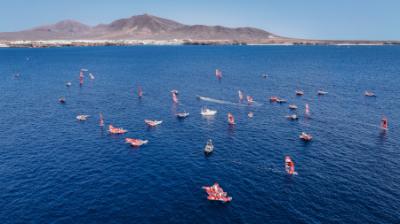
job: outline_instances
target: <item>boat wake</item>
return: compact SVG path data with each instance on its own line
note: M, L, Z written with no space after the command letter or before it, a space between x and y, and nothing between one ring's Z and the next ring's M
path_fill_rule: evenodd
M204 101L220 104L230 105L237 106L248 106L247 104L237 103L232 102L218 99L216 99L208 97L201 96L197 96L198 99ZM262 104L255 102L254 101L251 105L257 106L261 106Z

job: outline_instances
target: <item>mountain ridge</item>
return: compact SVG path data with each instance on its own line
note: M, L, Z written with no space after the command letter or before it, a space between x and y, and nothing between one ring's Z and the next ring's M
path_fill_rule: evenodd
M63 39L68 40L74 39L89 40L103 40L152 39L156 40L173 39L210 40L228 40L251 41L275 38L280 37L271 33L261 29L250 27L241 27L233 28L217 25L218 26L198 25L187 25L176 21L147 14L143 14L115 20L107 24L99 24L94 26L90 26L74 20L69 19L60 21L54 24L40 26L30 29L14 32L0 32L0 40L6 40L10 41L21 40L59 40Z

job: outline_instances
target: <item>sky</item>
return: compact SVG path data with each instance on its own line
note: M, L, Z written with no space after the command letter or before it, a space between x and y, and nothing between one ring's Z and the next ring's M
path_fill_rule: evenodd
M51 24L66 19L73 19L89 25L96 25L100 23L109 23L116 19L124 18L145 13L174 20L186 24L222 25L232 27L248 26L260 28L279 35L288 37L314 39L354 39L377 40L400 40L400 0L246 0L139 0L0 0L0 32L6 32L17 31L42 25Z

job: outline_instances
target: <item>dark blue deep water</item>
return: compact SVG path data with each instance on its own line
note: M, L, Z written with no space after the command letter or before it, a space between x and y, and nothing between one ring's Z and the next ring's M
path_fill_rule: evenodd
M0 49L0 220L1 224L16 223L400 223L400 47L395 46L182 46L140 46L134 47L57 48L49 49ZM232 203L209 202L201 187L218 182L233 198ZM238 89L253 96L258 104L251 106L201 101L196 99L196 94L236 103ZM266 99L273 95L280 96L298 105L299 122L291 122L283 117L289 113L287 105L270 104ZM111 136L98 126L98 112L104 113L105 122L128 129L129 133L122 136ZM298 176L288 176L284 171L283 160L285 155L290 155L296 164ZM125 137L148 139L149 144L136 150L123 143ZM88 68L97 78L93 81L86 79L82 89L78 84L79 68ZM219 111L214 119L201 118L200 110L203 105ZM215 146L214 154L206 158L202 151L208 138L212 138ZM164 120L164 124L149 130L142 121L147 118ZM297 138L301 131L310 132L315 139L306 145ZM180 105L172 105L170 89L179 89ZM389 130L382 133L378 124L384 114L389 120ZM183 110L192 113L185 121L175 119L174 112ZM229 111L235 115L237 126L229 127L225 117ZM75 118L79 113L92 115L86 122L78 122ZM145 93L143 100L138 100L135 89L140 84ZM214 76L215 68L221 68L224 76L220 83ZM311 111L309 120L304 117L304 103L309 103ZM367 98L362 94L366 90L372 90L377 94L377 98ZM304 89L304 97L295 97L295 89ZM315 94L320 89L328 91L328 95L319 97ZM62 105L57 102L60 96L66 96L67 103ZM253 120L246 117L249 110L254 112ZM64 85L67 81L74 82L70 89ZM270 74L266 80L260 76L264 73ZM12 77L17 73L21 74L19 78Z

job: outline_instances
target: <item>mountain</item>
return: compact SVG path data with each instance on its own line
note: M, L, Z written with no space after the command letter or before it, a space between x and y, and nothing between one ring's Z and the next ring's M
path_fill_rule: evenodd
M248 27L234 28L230 28L221 26L187 25L171 20L158 17L146 14L143 14L114 21L108 24L102 24L95 26L89 26L73 20L65 20L55 24L37 27L32 29L15 32L0 32L0 40L92 40L125 40L129 39L142 40L162 40L183 39L200 40L204 41L211 40L226 40L249 41L257 41L281 37L260 29Z
M64 20L52 25L43 26L32 29L32 31L42 32L49 32L67 34L77 34L89 31L92 28L89 26L73 20Z

